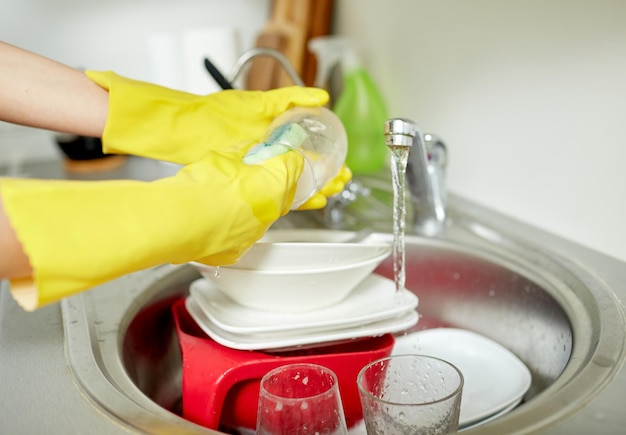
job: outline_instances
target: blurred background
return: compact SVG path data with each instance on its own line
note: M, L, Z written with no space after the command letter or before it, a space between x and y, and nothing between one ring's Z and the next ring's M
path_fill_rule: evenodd
M330 24L333 33L349 37L386 101L389 115L414 119L423 130L441 135L449 150L448 184L450 191L523 221L626 261L626 232L621 226L626 217L626 151L623 127L626 114L626 2L619 0L567 0L508 2L493 0L456 1L416 0L335 0ZM227 71L240 53L252 47L270 17L271 0L4 0L0 20L0 39L79 68L114 70L120 74L196 92L210 92L217 90L196 59L209 53L221 69ZM44 159L59 156L49 133L0 123L0 166L28 159Z

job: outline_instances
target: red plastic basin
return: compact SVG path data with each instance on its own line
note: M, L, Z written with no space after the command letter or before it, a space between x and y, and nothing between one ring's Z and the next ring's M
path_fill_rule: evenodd
M394 336L387 334L382 336L356 340L347 343L280 353L270 353L237 350L220 345L208 337L188 314L184 299L176 302L172 308L182 355L182 401L183 417L200 425L217 430L219 426L255 429L260 380L267 372L281 365L305 362L326 366L337 375L347 426L352 426L362 418L362 413L356 381L359 370L372 361L390 355L394 344Z

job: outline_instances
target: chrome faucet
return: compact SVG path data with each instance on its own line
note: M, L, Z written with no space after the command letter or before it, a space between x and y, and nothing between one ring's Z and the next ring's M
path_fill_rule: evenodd
M236 61L228 75L227 79L230 83L234 83L242 74L246 66L255 58L264 56L273 58L280 64L294 84L300 86L304 86L304 82L298 74L286 56L277 50L269 48L257 47L244 52Z
M431 134L423 135L415 122L407 119L395 118L386 121L384 131L387 147L410 147L406 175L406 179L414 211L412 224L415 231L420 235L433 236L439 234L443 229L446 218L445 203L445 169L447 162L447 153L445 145L440 139Z

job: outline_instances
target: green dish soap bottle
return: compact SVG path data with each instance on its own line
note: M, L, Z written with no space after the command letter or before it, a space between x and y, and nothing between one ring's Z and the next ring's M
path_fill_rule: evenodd
M340 44L343 52L339 62L341 67L343 79L343 88L336 100L332 109L344 125L348 139L348 148L346 160L346 165L356 174L366 174L381 171L385 166L389 155L389 151L386 145L383 131L384 124L388 117L387 109L384 100L369 74L362 66L355 52L346 40L339 39L332 42L336 44Z

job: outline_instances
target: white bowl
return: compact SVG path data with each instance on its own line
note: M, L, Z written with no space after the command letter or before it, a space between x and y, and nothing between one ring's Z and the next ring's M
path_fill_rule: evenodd
M216 267L208 266L198 263L191 263L204 277L212 282L225 294L240 305L259 310L281 312L305 312L329 306L342 300L391 253L391 246L387 244L313 243L257 243L235 265Z
M346 231L326 229L270 229L259 242L271 242L275 243L282 242L301 242L324 243L339 243L348 242L359 234L354 231ZM370 236L358 243L360 244L368 243L375 238Z
M247 269L282 272L305 271L332 268L347 265L352 265L385 254L389 254L391 248L388 243L363 244L357 243L326 243L304 242L287 242L271 243L259 242L252 246L239 260L236 264L227 266L231 269Z

